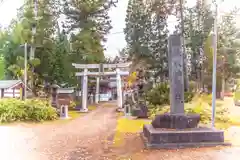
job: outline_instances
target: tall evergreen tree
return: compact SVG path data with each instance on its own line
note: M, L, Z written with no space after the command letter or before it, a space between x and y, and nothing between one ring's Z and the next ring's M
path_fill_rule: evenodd
M35 21L34 14L34 8L33 4L31 0L26 0L24 5L23 6L20 10L18 16L19 21L23 27L22 34L23 39L24 37L24 42L22 42L22 44L26 42L29 44L31 44L35 46L36 48L35 53L35 57L40 59L41 60L41 64L37 67L35 68L35 72L37 72L41 77L44 75L49 75L48 70L50 67L50 62L49 62L54 44L54 37L56 32L55 30L57 22L57 18L58 18L55 14L55 12L53 4L53 0L46 0L38 1L38 13L37 18ZM34 40L33 44L32 44L32 29L33 25L36 25L37 30L36 31L36 35L34 36Z
M70 77L68 76L70 75L66 73L70 73L66 70L67 67L65 66L69 65L68 58L68 43L67 36L64 32L64 30L60 31L59 25L58 28L57 36L56 38L54 47L52 51L51 57L49 60L50 65L51 67L49 69L49 75L52 75L48 78L50 78L52 82L55 81L59 84L65 82L66 78Z
M189 68L190 75L189 76L190 80L198 81L199 87L200 87L203 82L203 78L202 57L204 55L200 55L203 53L202 51L204 47L204 43L206 42L208 36L212 29L213 25L213 15L211 10L210 9L210 5L208 5L203 1L205 0L200 0L198 1L197 1L196 5L190 8L185 6L184 9L184 35L186 48L187 62L188 60L187 65ZM181 28L179 24L176 29L178 30Z
M163 8L167 5L164 1L156 1L151 5L152 10L152 14L151 33L151 39L150 43L151 53L152 57L151 62L152 65L151 68L154 72L154 77L156 78L160 78L162 82L166 78L168 71L168 52L167 48L168 38L168 28L167 23L168 13L166 12L162 12Z
M148 11L147 13L147 8L143 1L144 0L129 0L127 11L127 15L125 20L126 24L126 25L125 29L124 27L125 39L128 45L129 51L129 53L132 58L139 59L146 59L146 57L150 56L149 44L150 32L150 28L151 16Z
M106 41L106 36L109 32L112 27L110 19L108 12L112 6L116 4L111 0L102 0L92 1L88 0L84 1L80 0L75 1L65 1L64 13L68 19L67 23L69 24L64 26L70 31L75 31L75 34L72 34L73 51L72 51L75 55L75 59L79 61L83 59L85 63L99 62L104 60L104 47L101 43Z

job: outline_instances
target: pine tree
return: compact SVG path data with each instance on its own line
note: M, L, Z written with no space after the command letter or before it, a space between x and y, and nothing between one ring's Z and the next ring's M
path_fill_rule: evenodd
M162 82L166 78L168 71L168 49L167 51L168 36L167 21L168 13L166 12L161 12L162 8L167 5L164 1L156 1L156 2L152 4L152 14L151 33L151 44L150 44L152 59L151 64L152 64L151 68L154 72L154 77L156 78L160 78Z
M73 44L73 54L75 54L75 57L78 62L84 59L84 62L87 63L99 62L104 60L104 47L101 43L106 41L106 36L109 32L112 27L110 19L108 12L111 7L115 5L115 3L109 0L99 0L95 1L87 0L85 1L79 0L75 1L71 1L69 2L65 1L64 13L68 19L67 23L68 25L65 24L65 28L67 28L69 32L74 31L76 32L72 36L71 40Z
M29 44L31 44L35 46L36 48L35 53L35 57L40 59L41 63L38 67L35 68L35 72L39 74L40 77L43 77L44 74L49 75L48 70L50 67L50 60L52 52L52 48L54 48L54 38L57 19L57 15L55 15L55 10L53 4L53 0L44 0L38 1L38 13L37 18L35 21L33 9L34 11L33 1L29 0L26 0L24 4L20 9L18 15L18 20L22 26L23 28L22 33L21 33L24 40L23 40L22 44L26 42ZM33 44L32 44L32 26L36 24L36 33L34 37L34 41Z
M66 81L69 77L69 73L71 73L66 69L68 68L67 66L71 65L68 61L69 57L68 52L68 47L67 49L68 43L67 36L64 31L65 30L60 31L59 25L57 28L58 30L56 38L55 43L51 56L49 60L50 64L49 73L50 76L49 77L52 82L55 81L59 84L66 82Z
M130 57L137 59L146 59L149 55L150 57L149 43L150 27L149 23L151 19L149 12L147 12L147 8L145 4L144 5L143 0L129 0L127 11L127 15L125 20L126 24L126 25L125 29L124 27L125 39L128 45Z
M213 17L211 9L210 11L210 6L205 3L204 4L204 0L200 0L198 1L197 1L196 5L190 8L186 7L184 7L184 35L185 41L187 58L189 56L191 57L187 63L188 67L189 65L190 73L190 77L189 75L190 80L198 81L200 87L203 80L203 75L202 64L200 63L202 60L201 50L204 48L204 44L206 41L209 34L212 29L213 25ZM181 26L178 26L178 31L180 27Z

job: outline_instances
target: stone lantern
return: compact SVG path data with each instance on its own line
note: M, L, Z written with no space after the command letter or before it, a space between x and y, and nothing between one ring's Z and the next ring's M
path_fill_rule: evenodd
M57 108L58 104L57 102L58 90L60 87L55 83L51 85L51 105L56 108Z

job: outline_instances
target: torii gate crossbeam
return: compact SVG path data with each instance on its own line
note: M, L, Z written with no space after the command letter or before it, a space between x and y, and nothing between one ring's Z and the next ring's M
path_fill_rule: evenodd
M100 76L112 76L116 75L117 87L117 91L118 107L121 108L122 108L123 104L122 91L122 85L121 76L125 76L130 74L129 73L128 71L120 71L120 68L127 68L132 64L130 63L111 64L74 64L76 63L72 64L76 69L84 69L84 71L82 72L76 72L75 76L81 76L83 77L82 92L82 107L81 111L83 112L87 112L88 111L87 104L87 98L88 92L87 94L88 82L88 76L96 76L97 80L96 81L96 94L95 103L98 103L99 99L99 90ZM106 68L112 68L110 69L116 68L116 71L106 72L103 70ZM97 69L100 71L98 72L89 72L88 69Z

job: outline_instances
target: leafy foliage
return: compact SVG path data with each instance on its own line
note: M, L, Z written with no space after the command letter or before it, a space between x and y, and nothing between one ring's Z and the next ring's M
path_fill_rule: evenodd
M5 72L4 67L5 63L4 65L5 61L4 63L4 57L0 57L0 80L4 79Z
M200 97L189 103L186 103L185 106L185 113L188 114L200 114L201 118L201 123L207 124L208 123L211 121L211 117L212 113L211 105L205 102L203 97ZM227 122L230 120L229 116L229 112L227 108L220 103L217 103L216 112L216 122L226 123ZM149 106L150 110L150 117L154 118L156 115L170 112L170 106L158 105L151 105Z
M102 42L106 42L106 36L112 27L108 11L116 4L111 0L84 1L80 0L74 1L61 1L46 0L38 1L38 12L36 20L33 11L33 4L31 0L26 0L23 6L19 9L17 17L13 20L7 29L0 28L0 55L2 55L4 60L5 79L21 79L23 75L23 61L24 53L23 44L27 42L29 46L32 45L35 52L35 59L30 61L30 47L28 47L28 59L30 63L28 65L28 78L32 85L28 85L36 94L45 82L52 83L55 81L59 84L68 84L65 86L75 86L79 83L75 76L75 71L71 63L99 63L104 61L104 46ZM58 20L63 14L66 18L67 22L60 26ZM36 33L32 33L32 27L36 25ZM36 62L36 59L40 63L32 65L31 62Z
M162 84L157 84L152 90L147 93L147 102L148 100L150 104L157 105L169 104L170 102L169 95L170 97L170 89L168 84L166 83L160 83Z
M240 99L240 91L236 91L234 94L234 99L235 101L239 101Z
M101 43L106 41L106 36L109 32L112 27L110 19L108 12L112 6L115 6L115 2L111 0L84 1L79 0L75 1L71 1L69 2L65 0L64 3L64 13L68 20L64 27L67 29L67 32L76 31L78 32L76 34L72 33L71 37L72 47L72 53L76 61L77 60L85 60L82 62L87 63L100 62L104 60L104 53L103 55L104 48Z
M141 59L147 56L149 56L149 50L148 46L149 34L150 15L147 11L144 2L141 0L129 0L127 11L127 15L125 20L126 22L126 26L124 30L126 42L128 43L129 49L130 47L129 54L133 57L139 59Z
M37 121L37 122L57 119L57 113L56 109L51 106L49 102L43 100L33 99L29 99L25 101L24 101L17 99L2 99L0 102L0 121L1 123L6 122L25 121Z
M161 84L156 84L156 86L151 90L147 93L147 100L150 104L155 105L163 105L170 104L170 87L168 83L159 83ZM192 101L192 100L194 96L193 92L185 92L184 95L184 99L186 103Z

